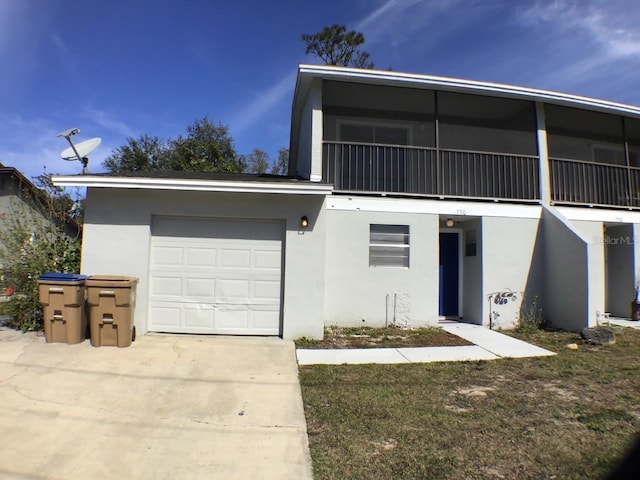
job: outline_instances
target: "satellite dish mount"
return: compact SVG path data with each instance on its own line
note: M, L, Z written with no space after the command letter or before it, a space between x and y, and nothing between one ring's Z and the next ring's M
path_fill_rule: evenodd
M101 138L97 137L74 144L71 137L81 132L77 127L58 133L58 137L64 137L69 142L70 147L61 152L61 156L64 160L71 161L75 161L77 160L81 162L83 166L83 174L88 174L88 164L89 160L88 155L96 149L101 144Z

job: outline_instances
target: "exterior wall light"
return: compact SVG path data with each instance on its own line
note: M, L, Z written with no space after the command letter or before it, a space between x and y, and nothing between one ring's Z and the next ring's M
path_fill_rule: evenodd
M453 219L449 218L446 221L446 226L448 227L452 227L454 226L454 222Z
M307 216L302 216L300 222L301 229L302 228L307 228L308 226L308 220Z

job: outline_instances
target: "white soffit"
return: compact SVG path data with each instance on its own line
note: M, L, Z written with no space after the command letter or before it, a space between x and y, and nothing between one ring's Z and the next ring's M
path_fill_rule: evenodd
M231 181L191 179L118 177L82 175L75 175L71 176L52 176L53 185L64 187L76 186L85 187L112 188L147 189L162 190L203 191L241 193L266 193L289 194L318 195L326 195L332 192L333 186L325 184L274 182Z
M556 207L554 208L566 218L573 221L598 221L616 223L625 223L640 224L640 211L619 210L583 207Z
M372 198L341 196L331 196L327 198L326 205L327 210L339 210L377 212L431 214L457 216L475 216L521 218L529 218L536 219L541 217L541 205L524 205L503 203L454 201L421 199Z
M299 65L299 75L338 80L393 86L399 86L440 90L476 94L486 94L513 98L517 98L596 110L629 114L640 118L640 107L575 95L545 90L494 83L444 77L388 71L313 65L304 65Z

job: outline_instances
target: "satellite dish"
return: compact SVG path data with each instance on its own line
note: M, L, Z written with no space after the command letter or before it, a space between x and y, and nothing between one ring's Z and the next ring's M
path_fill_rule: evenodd
M101 144L101 138L97 137L86 140L75 145L71 139L71 137L81 132L78 128L71 128L73 129L66 130L57 135L60 137L64 137L69 142L70 146L61 152L61 157L67 161L72 161L79 160L83 165L83 174L88 173L88 155L96 149Z
M73 161L80 160L86 157L96 149L101 143L101 138L97 137L80 142L74 145L75 149L71 146L62 151L61 154L62 159L69 161Z

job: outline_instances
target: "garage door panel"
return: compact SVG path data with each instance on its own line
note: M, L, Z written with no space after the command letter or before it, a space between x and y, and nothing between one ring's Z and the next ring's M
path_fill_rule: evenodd
M150 293L153 298L155 296L164 297L170 296L175 297L182 297L182 279L171 276L155 276L152 280L150 286Z
M153 228L150 280L150 330L173 332L277 335L280 331L282 244L283 228L280 222L195 219L156 217Z
M185 321L184 323L187 328L200 328L211 329L214 327L215 311L212 305L188 305L184 307L184 317Z
M226 329L247 330L249 327L249 318L247 306L242 306L224 305L226 306L216 307L216 313L215 326L219 329Z
M169 327L177 328L180 326L182 315L182 308L169 306L162 304L156 304L152 303L150 310L150 321L156 328Z
M250 296L250 281L246 279L238 279L222 278L218 280L219 289L217 299L221 302L229 302L233 300L239 300L244 302L242 303L248 303Z
M254 262L254 268L260 270L267 270L275 272L279 272L281 268L281 254L280 250L260 250L256 249L254 252L255 259Z
M183 259L182 261L183 252L183 248L178 246L163 246L154 249L151 262L151 267L182 267Z
M196 269L212 268L216 268L217 253L217 249L213 248L203 248L185 247L186 255L186 260L184 266L186 268L198 268Z
M215 300L216 287L215 280L208 278L184 278L184 297L191 298L207 299L211 302Z
M280 299L280 282L272 280L257 280L253 282L253 294L252 298L255 300L262 300L260 301L268 300L279 303Z
M247 270L251 268L251 249L233 249L223 248L221 251L221 258L220 267L224 269L245 269Z
M274 333L274 325L278 325L279 321L279 310L275 310L271 311L264 310L262 311L253 311L253 328L257 330L263 330L267 331L272 332L271 334L277 333L277 329Z

